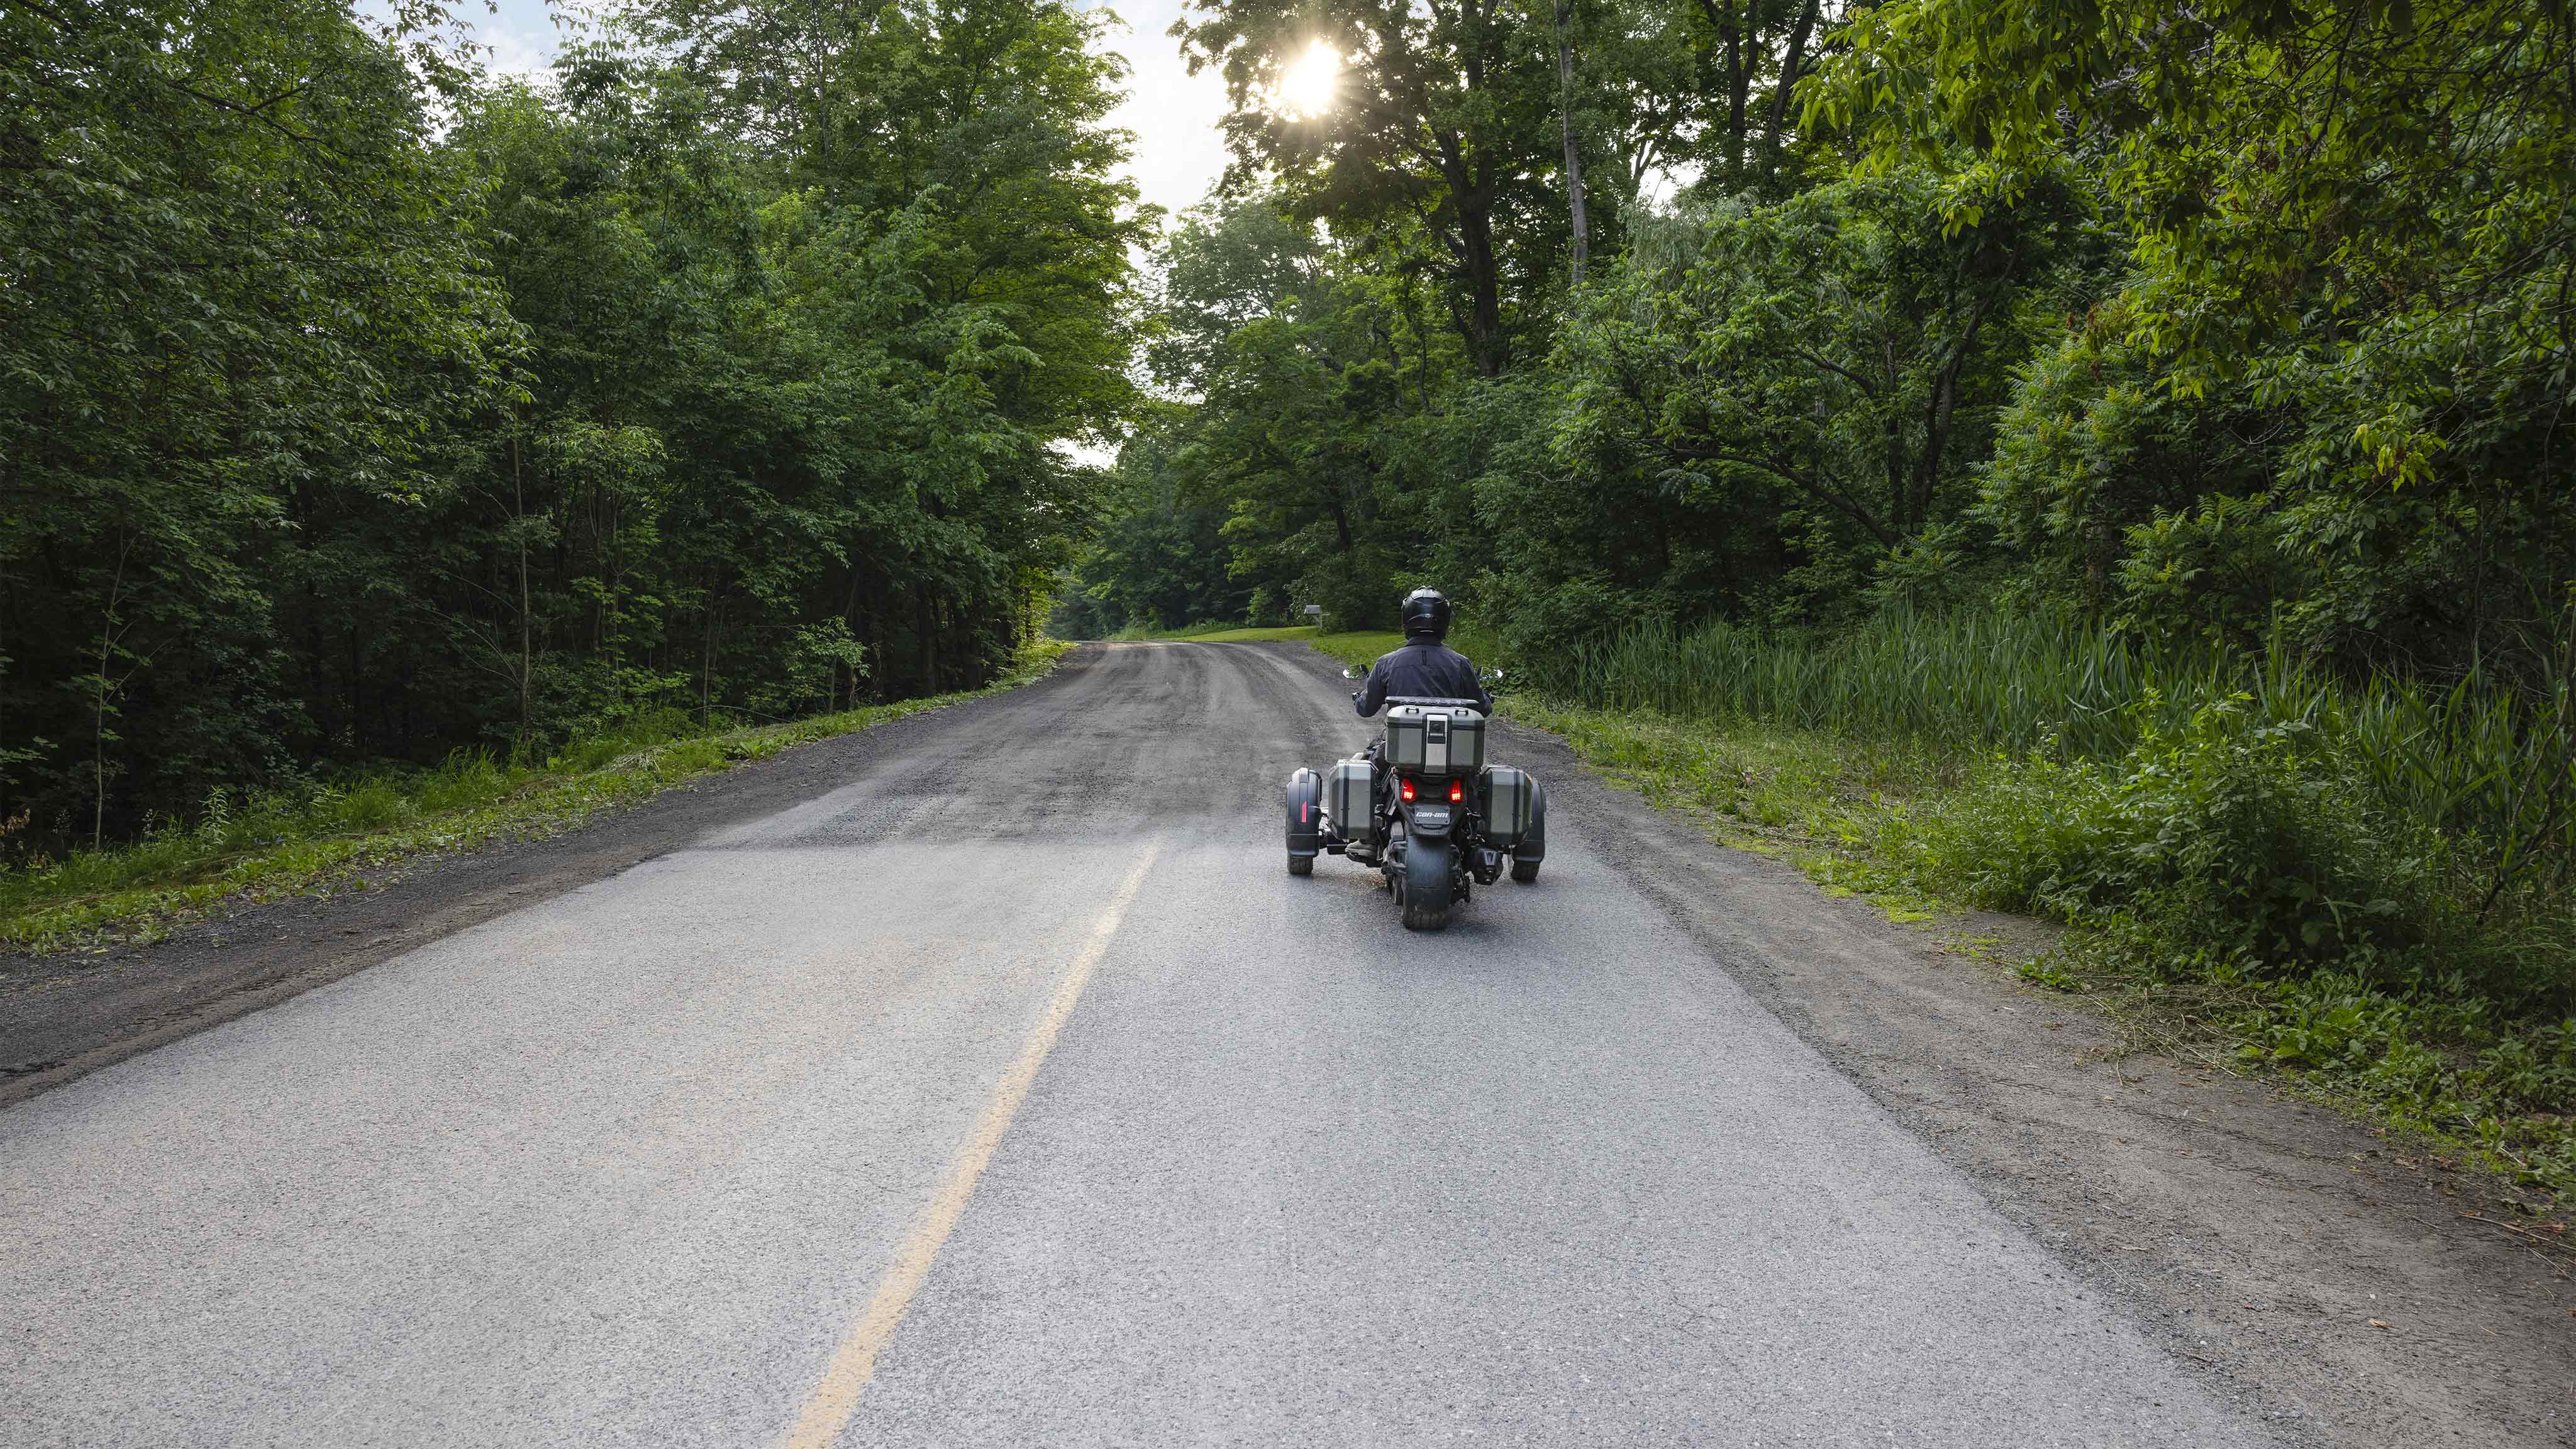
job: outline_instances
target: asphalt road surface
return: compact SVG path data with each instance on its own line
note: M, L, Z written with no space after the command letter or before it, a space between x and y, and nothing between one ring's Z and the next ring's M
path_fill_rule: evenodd
M1094 650L1056 681L951 711L822 796L69 1083L0 1114L0 1440L16 1444L1691 1445L2228 1445L2269 1441L1744 992L1596 849L1581 811L1556 809L1542 881L1482 889L1443 935L1408 935L1371 875L1330 857L1305 881L1284 872L1278 783L1365 739L1330 679L1281 650L1149 643Z

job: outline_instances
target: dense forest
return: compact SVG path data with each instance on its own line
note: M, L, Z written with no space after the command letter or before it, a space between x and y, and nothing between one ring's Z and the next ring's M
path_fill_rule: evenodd
M1888 606L2056 598L2144 633L2259 644L2279 629L2306 655L2436 677L2527 668L2550 649L2576 568L2576 472L2562 427L2576 387L2576 48L2562 7L2515 4L2057 5L2044 0L1566 0L1532 7L1233 0L1200 6L1179 39L1232 89L1230 185L1165 238L1146 357L1169 406L1144 416L1117 472L1125 506L1084 563L1068 627L1282 619L1290 603L1319 602L1338 623L1382 625L1404 585L1434 579L1534 663L1643 620L1837 627ZM1345 57L1336 104L1305 116L1274 102L1280 76L1319 40Z
M1148 239L1108 115L1123 77L1094 17L1053 0L900 0L864 7L642 0L598 16L540 83L487 79L454 16L429 0L403 0L379 20L336 0L25 0L0 13L0 822L17 852L91 844L201 810L213 790L306 788L339 772L480 749L506 756L650 710L760 719L979 684L1005 666L1084 534L1093 484L1066 449L1134 411L1130 248Z

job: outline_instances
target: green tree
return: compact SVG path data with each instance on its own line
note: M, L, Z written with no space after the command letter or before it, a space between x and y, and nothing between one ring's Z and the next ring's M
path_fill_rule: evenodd
M1003 668L1089 525L1097 473L1068 461L1065 445L1104 434L1134 405L1129 251L1151 223L1115 172L1128 142L1105 124L1122 71L1082 12L1023 0L892 3L862 16L788 5L702 14L683 4L620 7L540 85L481 83L434 5L405 3L380 27L337 0L63 7L41 0L0 17L0 455L0 838L40 851L191 810L212 786L264 786L477 744L526 749L654 709L778 714L984 681Z
M2315 643L2385 658L2473 660L2549 615L2557 582L2576 572L2569 464L2558 423L2575 397L2576 93L2566 83L2576 48L2565 7L2472 0L2432 5L2219 3L2182 13L2143 1L2070 7L2047 0L1905 0L1856 17L1848 51L1812 95L1816 115L1850 130L1881 166L1959 145L1973 153L1946 187L1945 213L1969 221L2070 161L2088 171L2126 220L2134 275L2117 308L2121 363L2094 397L2065 397L2060 412L2098 437L2117 437L2137 379L2191 405L2204 435L2259 415L2260 462L2226 471L2195 515L2294 564L2277 572L2293 626ZM2114 511L2080 529L2137 530L2140 547L2184 550L2147 574L2170 579L2218 536L2172 512L2144 519ZM2087 490L2021 466L2000 479L2002 510L2030 516L2035 492L2070 499ZM2100 337L2069 337L2075 353L2104 348Z
M1547 160L1561 152L1557 67L1547 29L1514 7L1478 0L1412 5L1393 0L1339 0L1322 7L1277 0L1219 0L1174 26L1196 68L1212 64L1224 74L1233 108L1225 124L1248 186L1258 170L1272 172L1297 215L1328 220L1338 234L1402 230L1432 245L1452 288L1455 321L1479 372L1498 375L1512 360L1514 328L1506 307L1542 284L1564 242L1563 213L1548 183ZM1333 49L1345 65L1331 110L1312 117L1293 114L1274 96L1281 74L1319 44Z
M1835 183L1773 206L1720 205L1701 223L1672 226L1670 251L1636 254L1568 330L1556 364L1570 382L1570 406L1558 438L1558 467L1606 487L1602 505L1631 521L1625 547L1645 549L1669 584L1682 557L1704 558L1703 581L1672 600L1682 613L1700 614L1718 602L1823 605L1857 596L1902 552L1955 519L1976 496L1972 479L2017 363L2028 353L2036 319L2048 317L2077 213L2065 187L2031 188L2016 207L1990 210L1973 226L1945 227L1932 206L1933 180L1912 175ZM1503 489L1489 520L1530 507L1526 489ZM1550 489L1549 509L1582 508L1581 500Z
M406 46L437 14L406 6L400 27L380 35L319 0L58 6L38 0L0 14L0 264L11 278L0 306L0 571L9 673L0 679L0 817L28 816L34 830L99 839L140 800L171 808L211 779L272 778L326 743L330 722L308 708L318 643L286 610L338 584L327 534L347 520L374 527L435 501L440 436L496 397L515 334L471 242L479 188L425 142L430 106L412 65L438 52Z

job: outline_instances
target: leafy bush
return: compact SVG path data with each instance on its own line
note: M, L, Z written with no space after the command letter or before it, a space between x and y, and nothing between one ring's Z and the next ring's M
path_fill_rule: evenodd
M2166 966L2227 960L2250 974L2304 973L2329 963L2398 961L2433 940L2449 907L2440 892L2441 844L2408 819L2369 809L2366 793L2305 721L2266 720L2239 694L2199 708L2176 730L2149 720L2137 745L2119 762L2003 761L1951 807L1919 823L1921 864L1985 904L2084 922L2121 916L2153 922Z
M1507 608L1501 643L1532 685L1550 693L1590 700L1586 691L1593 660L1633 639L1668 639L1666 631L1638 629L1638 621L1648 610L1636 595L1593 579L1575 579L1516 600Z
M2447 836L2391 802L2309 722L2267 718L2242 694L2201 706L2177 729L2150 720L2132 751L2116 762L1994 758L1958 796L1891 820L1885 842L1927 882L1996 908L2043 913L2079 928L2071 950L2101 973L2218 989L2235 1003L2224 1014L2245 1058L2306 1072L2363 1094L2401 1118L2474 1141L2526 1181L2576 1194L2576 1135L2565 1131L2576 1096L2576 937L2567 900L2527 896L2517 910L2497 911L2473 842ZM2068 987L2080 977L2051 963L2037 980Z

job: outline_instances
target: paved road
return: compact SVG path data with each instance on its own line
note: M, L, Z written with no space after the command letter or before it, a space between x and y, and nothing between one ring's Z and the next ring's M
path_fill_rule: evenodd
M1337 860L1291 880L1277 842L1276 781L1361 739L1329 677L1281 649L1126 644L1090 652L1057 681L962 709L824 796L77 1081L0 1113L0 1442L16 1444L1182 1444L2227 1445L2265 1441L1752 1000L1592 850L1580 812L1555 812L1544 881L1483 891L1444 936L1408 936L1365 874Z

